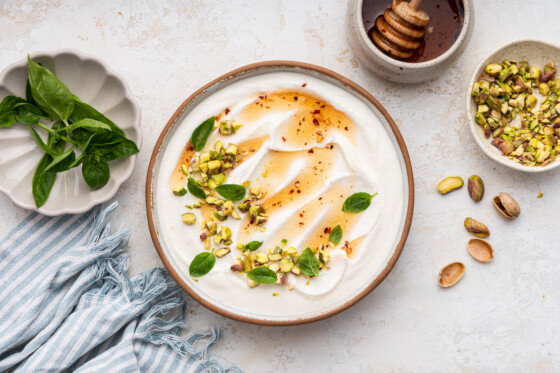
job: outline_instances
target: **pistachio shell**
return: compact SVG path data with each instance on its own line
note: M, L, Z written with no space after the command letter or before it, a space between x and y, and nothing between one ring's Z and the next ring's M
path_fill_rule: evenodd
M497 196L495 196L493 200L494 202L494 206L499 213L508 219L513 219L517 218L520 214L520 207L518 203L508 193L502 192Z
M476 236L483 238L490 236L490 232L486 225L475 220L475 219L469 217L464 220L464 225L468 232Z
M493 260L494 255L494 251L492 245L486 241L478 238L474 238L469 241L467 245L467 249L469 253L472 257L478 261L483 262L488 262Z
M439 276L439 282L440 286L445 287L449 287L453 285L459 281L462 277L465 271L465 265L460 262L455 262L446 266L440 271Z
M442 194L446 194L454 190L458 189L462 187L464 182L463 181L461 177L456 176L452 176L444 179L438 183L437 187L438 191Z

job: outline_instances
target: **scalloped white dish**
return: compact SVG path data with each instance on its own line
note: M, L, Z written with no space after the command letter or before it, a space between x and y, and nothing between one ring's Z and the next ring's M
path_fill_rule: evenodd
M85 212L97 204L105 202L114 196L122 183L128 179L132 173L135 165L136 155L111 161L111 175L107 184L100 189L92 190L84 181L79 167L57 174L57 178L47 201L42 207L36 208L31 189L33 174L36 166L43 154L24 125L17 124L9 128L0 128L0 191L7 195L18 206L52 216L70 213L73 214ZM122 128L128 138L141 147L142 139L140 124L141 117L139 105L133 97L124 79L113 71L99 58L73 50L65 49L49 52L37 52L30 54L33 59L52 71L75 95L101 112ZM27 61L25 57L20 61L6 67L0 75L0 100L9 95L25 97L25 88L27 76Z

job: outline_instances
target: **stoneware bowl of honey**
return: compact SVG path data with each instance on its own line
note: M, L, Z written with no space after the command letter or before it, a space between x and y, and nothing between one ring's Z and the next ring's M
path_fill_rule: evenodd
M474 10L472 0L424 0L420 7L430 16L430 21L426 27L424 36L420 39L421 46L412 52L408 58L396 58L384 52L374 44L373 37L376 30L376 22L391 6L391 0L350 0L347 11L347 28L348 38L352 48L362 63L375 74L383 78L394 82L411 84L430 80L437 77L457 59L464 51L472 34L474 23Z

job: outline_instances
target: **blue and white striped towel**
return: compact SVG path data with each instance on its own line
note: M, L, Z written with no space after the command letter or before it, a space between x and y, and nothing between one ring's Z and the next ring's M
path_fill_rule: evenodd
M125 251L130 233L122 228L112 234L108 216L118 203L114 203L102 211L99 207L82 215L66 215L52 219L33 212L0 242L0 371L29 372L58 372L62 371L97 372L242 372L219 357L206 357L207 349L219 340L219 332L216 328L206 333L195 333L183 338L179 336L179 331L187 326L182 319L185 308L184 294L164 269L159 268L147 271L130 279L126 273L129 261Z

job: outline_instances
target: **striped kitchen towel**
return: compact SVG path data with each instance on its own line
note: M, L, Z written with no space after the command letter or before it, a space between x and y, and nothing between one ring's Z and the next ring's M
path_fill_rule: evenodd
M219 331L215 328L205 333L195 333L181 338L178 333L186 326L183 317L185 306L184 293L164 269L158 268L147 271L130 279L127 274L129 259L125 251L130 233L122 228L113 234L108 216L117 206L116 202L102 210L98 207L82 215L68 215L52 218L32 213L0 242L0 372L63 372L242 372L222 359L207 355L207 351L219 338Z

